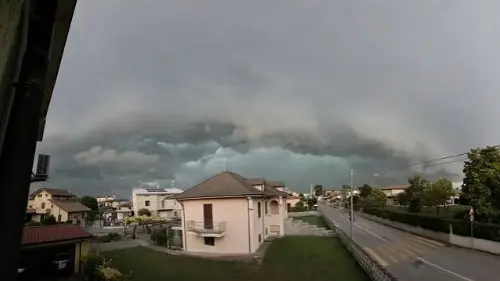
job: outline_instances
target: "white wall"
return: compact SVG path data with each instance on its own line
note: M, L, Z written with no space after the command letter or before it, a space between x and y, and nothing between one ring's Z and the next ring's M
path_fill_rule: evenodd
M213 214L213 219L214 223L221 222L226 222L226 231L224 236L215 238L215 246L209 246L204 244L204 238L194 233L188 231L184 234L185 238L185 250L191 252L205 252L225 254L237 254L248 253L256 248L252 240L252 246L249 245L249 230L252 231L248 224L249 220L248 201L246 198L235 198L231 199L211 199L189 200L183 201L184 206L183 225L185 224L185 221L193 221L202 223L204 219L203 214L203 204L212 204ZM253 224L257 221L254 216L253 211L250 211L250 219Z
M135 194L134 192L132 200L133 209L136 216L139 210L144 208L149 210L152 214L152 216L158 216L158 210L163 209L171 209L178 212L182 209L181 205L175 200L165 199L168 195L150 194ZM146 206L146 201L149 201L149 206ZM165 203L162 205L162 201Z

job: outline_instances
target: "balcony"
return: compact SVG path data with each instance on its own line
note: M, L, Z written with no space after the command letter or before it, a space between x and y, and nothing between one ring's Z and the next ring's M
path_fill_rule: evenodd
M210 223L191 221L186 221L186 230L198 234L199 236L206 237L221 237L225 236L226 228L226 222L216 222Z

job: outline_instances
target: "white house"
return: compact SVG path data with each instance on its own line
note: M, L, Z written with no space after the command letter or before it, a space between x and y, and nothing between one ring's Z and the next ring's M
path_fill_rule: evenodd
M270 235L282 236L284 232L284 222L287 217L286 198L287 194L270 185L265 179L247 179L237 174L229 172L222 172L177 195L171 197L178 200L182 206L181 226L183 241L183 250L191 252L207 252L221 254L243 254L254 253L264 241Z
M174 195L179 194L184 191L176 188L162 189L139 188L132 191L132 209L137 217L139 209L148 209L151 213L151 215L167 219L179 218L181 209L181 205L175 200L170 198Z

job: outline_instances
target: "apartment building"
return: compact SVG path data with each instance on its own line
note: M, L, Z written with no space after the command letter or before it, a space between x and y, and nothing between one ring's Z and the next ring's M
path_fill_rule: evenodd
M286 193L277 189L269 184L265 179L247 179L240 175L229 172L222 172L171 198L178 200L182 206L182 216L181 225L183 241L183 250L190 252L205 252L221 254L243 254L254 253L269 235L282 236L284 232L284 222L287 217Z
M152 216L158 217L166 219L170 219L179 218L181 209L181 206L176 200L169 198L175 195L183 192L183 190L175 188L163 189L158 188L156 189L141 188L132 190L132 208L134 212L134 215L137 215L140 209L146 209L150 211Z
M67 190L45 188L41 188L29 195L28 202L27 211L33 221L40 221L45 215L53 215L59 223L68 221L77 222L81 222L84 220L86 213L91 210L79 202L78 201L76 196Z

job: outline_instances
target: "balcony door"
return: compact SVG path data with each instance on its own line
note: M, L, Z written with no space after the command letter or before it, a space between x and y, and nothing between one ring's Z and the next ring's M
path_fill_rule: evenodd
M203 204L203 210L204 224L204 228L207 229L213 229L213 213L212 204Z

